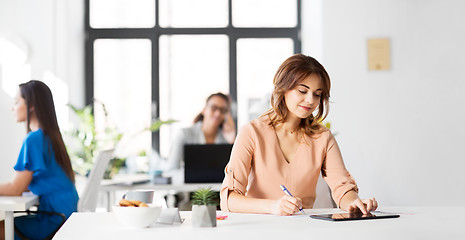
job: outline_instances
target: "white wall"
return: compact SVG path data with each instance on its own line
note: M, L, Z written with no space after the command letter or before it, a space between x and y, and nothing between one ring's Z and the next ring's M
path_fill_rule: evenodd
M27 43L29 50L29 58L25 64L30 66L30 74L16 73L20 75L26 75L24 81L32 79L43 80L58 86L67 85L67 89L59 92L53 92L54 96L61 95L76 105L82 105L84 101L84 74L83 69L84 57L84 30L83 1L79 0L62 1L58 0L1 0L0 5L0 37L7 36L15 36L21 38ZM0 111L1 115L0 122L0 144L1 148L0 169L0 182L10 181L14 173L13 167L20 149L22 140L26 133L24 125L15 122L10 110L13 102L12 98L0 87ZM62 118L67 118L68 112L64 103L57 107L57 114ZM0 83L12 80L3 78L2 70L5 71L6 66L0 66Z
M322 9L322 15L304 16L305 21L318 22L322 24L303 23L304 51L310 55L323 49L320 58L332 78L331 107L329 119L332 123L347 166L358 182L361 196L366 197L375 196L381 204L399 206L417 205L426 206L465 206L465 179L463 175L465 164L462 149L465 145L465 111L463 105L465 101L465 48L465 17L463 13L465 2L458 0L375 0L312 0L304 2L304 11L311 11L312 1ZM391 71L367 71L367 38L388 37L391 41ZM304 38L313 35L317 39L310 42Z
M13 103L12 98L4 92L0 90L0 110L1 114L0 123L0 144L1 148L0 167L0 182L10 181L14 175L13 167L16 162L19 151L21 146L21 142L24 135L26 131L24 126L17 124L14 120L13 115L10 109Z

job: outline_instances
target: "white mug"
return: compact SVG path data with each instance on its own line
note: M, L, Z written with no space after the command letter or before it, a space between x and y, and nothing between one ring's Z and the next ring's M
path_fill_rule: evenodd
M133 191L128 191L127 193L123 195L123 199L132 200L136 200L141 201L145 203L152 203L153 201L154 191L152 190L135 190Z

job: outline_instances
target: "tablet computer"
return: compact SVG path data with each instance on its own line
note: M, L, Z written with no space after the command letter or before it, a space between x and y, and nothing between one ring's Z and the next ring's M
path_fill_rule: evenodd
M311 218L333 221L339 221L360 220L374 219L389 218L398 218L400 215L392 213L373 211L373 212L366 214L360 213L362 212L352 213L344 213L328 214L324 214L310 215Z

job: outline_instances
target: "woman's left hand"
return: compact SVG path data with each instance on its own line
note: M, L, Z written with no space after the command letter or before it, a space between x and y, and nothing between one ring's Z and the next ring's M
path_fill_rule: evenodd
M355 200L348 206L347 212L353 212L360 211L364 214L368 214L371 211L373 211L377 209L378 205L377 200L376 202L375 198L367 199L359 199L359 198Z

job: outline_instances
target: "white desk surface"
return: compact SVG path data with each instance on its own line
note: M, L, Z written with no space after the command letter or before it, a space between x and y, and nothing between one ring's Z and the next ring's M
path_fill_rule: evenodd
M14 222L13 211L24 211L37 204L39 199L38 196L32 195L25 196L0 196L0 211L5 211L5 240L13 240L14 232Z
M163 195L171 195L176 194L182 192L193 192L201 188L210 188L215 191L221 191L221 183L184 183L184 178L174 177L172 184L151 184L153 183L136 184L132 185L126 183L148 180L150 179L149 175L145 174L133 174L131 175L122 175L118 176L113 179L109 180L103 180L101 183L100 190L104 195L105 193L107 201L106 204L107 211L111 210L110 206L115 202L115 194L117 191L140 190L152 190L157 191Z
M112 192L122 190L144 189L147 190L164 190L178 192L192 192L197 190L200 188L210 187L216 191L221 191L221 183L193 183L171 184L160 184L144 183L146 184L124 185L102 185L100 190L104 192Z
M393 239L465 239L465 207L387 207L379 209L383 211L392 212L401 214L400 218L388 219L336 222L313 219L307 216L311 214L341 212L337 209L305 209L306 215L284 216L279 216L256 214L246 214L218 212L229 217L224 220L218 220L216 228L193 228L191 220L191 212L181 212L181 217L186 219L184 223L171 225L155 224L148 228L138 229L132 229L122 226L112 213L74 213L56 234L54 239L137 239L235 239L320 239Z
M142 189L159 190L165 190L179 192L192 192L198 190L199 188L210 187L214 190L219 191L221 188L221 183L184 183L183 177L177 176L173 177L173 184L151 184L153 183L136 184L132 185L127 183L133 182L144 181L144 180L148 181L151 177L147 174L129 174L127 175L116 175L114 179L108 180L103 180L101 183L101 191L108 192L112 192L122 190Z
M38 204L38 197L34 195L29 195L31 196L0 196L0 211L24 211L36 204Z

